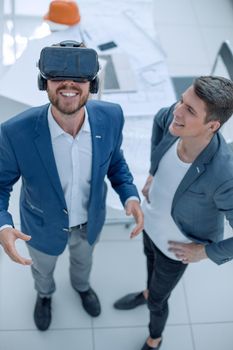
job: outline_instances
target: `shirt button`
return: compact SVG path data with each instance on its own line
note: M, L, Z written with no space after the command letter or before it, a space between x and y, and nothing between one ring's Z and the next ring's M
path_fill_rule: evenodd
M66 214L68 214L67 208L66 210L64 207L63 212Z
M61 229L66 232L69 232L69 230L70 229L66 228Z

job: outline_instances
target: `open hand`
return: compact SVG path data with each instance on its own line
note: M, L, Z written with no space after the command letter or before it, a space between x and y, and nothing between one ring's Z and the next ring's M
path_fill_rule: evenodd
M27 259L21 256L20 256L15 247L15 242L18 238L22 240L27 241L31 239L31 238L32 237L25 234L14 228L9 227L2 229L0 232L0 243L2 246L7 255L14 261L20 264L25 265L29 265L33 264L31 259Z

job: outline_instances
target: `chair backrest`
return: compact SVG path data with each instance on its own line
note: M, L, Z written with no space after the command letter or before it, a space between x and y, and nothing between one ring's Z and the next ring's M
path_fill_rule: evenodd
M215 75L223 76L229 79L233 80L233 51L230 45L229 41L224 41L221 46L217 54L213 67L211 71L211 75ZM227 143L232 144L233 142L233 115L221 128L220 130L224 137L227 142Z
M232 80L233 80L233 51L228 41L224 41L221 46L218 52L211 71L211 75L224 75L221 70L220 74L218 74L217 69L219 63L223 65L226 72L226 77Z
M211 72L208 74L218 76L223 76L229 79L233 80L233 51L229 42L229 41L225 40L221 45L220 48L217 53ZM195 78L198 78L195 76L174 76L173 78L172 76L172 81L176 95L177 99L179 99L181 95L193 82Z

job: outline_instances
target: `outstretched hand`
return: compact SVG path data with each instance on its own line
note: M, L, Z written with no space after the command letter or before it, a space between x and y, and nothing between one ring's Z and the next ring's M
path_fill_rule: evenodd
M0 231L0 243L6 253L13 261L23 265L29 265L33 264L31 259L27 259L21 256L20 256L15 247L15 242L18 238L22 240L27 241L31 239L31 238L32 237L25 234L14 228L8 227Z
M133 215L136 222L136 225L130 235L130 238L134 238L136 236L142 231L144 224L144 218L143 213L140 206L139 202L135 200L129 200L126 205L125 211L126 209L126 215L131 216L129 215Z

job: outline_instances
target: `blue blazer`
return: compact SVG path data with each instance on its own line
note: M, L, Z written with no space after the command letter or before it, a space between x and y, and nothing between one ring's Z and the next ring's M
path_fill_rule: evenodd
M172 202L171 215L181 232L189 239L197 243L205 244L208 257L216 263L221 264L230 260L233 258L233 238L223 239L224 227L224 215L233 228L233 152L227 144L221 134L217 132L208 145L195 160L188 170L176 191ZM168 129L173 117L174 105L169 108L164 108L155 116L153 127L151 145L151 161L150 174L153 175L156 173L160 160L168 149L173 145L177 138L170 134Z
M9 198L12 187L21 176L22 184L20 198L20 208L21 228L22 232L31 235L32 239L27 243L35 248L50 255L58 255L64 250L68 239L68 217L66 204L55 162L47 118L48 104L43 106L30 109L5 122L1 125L0 144L0 226L7 224L13 225L13 220L11 215L8 211ZM113 188L118 194L123 205L130 196L139 196L133 182L133 178L129 170L120 147L122 142L122 131L124 120L120 106L115 104L97 101L88 101L87 106L92 138L92 173L90 193L88 208L88 219L87 232L89 244L93 244L97 238L103 226L106 212L105 203L107 188L104 178L107 174Z

